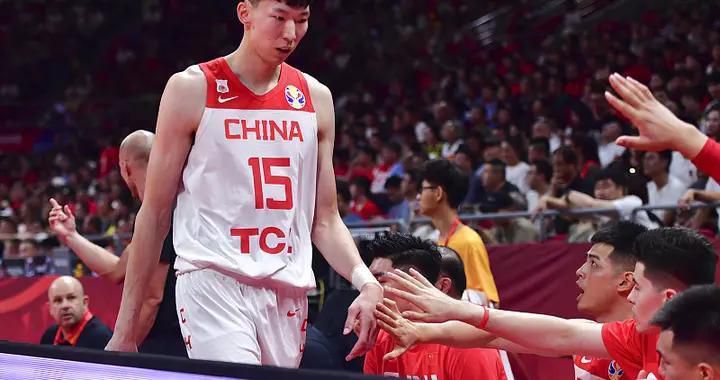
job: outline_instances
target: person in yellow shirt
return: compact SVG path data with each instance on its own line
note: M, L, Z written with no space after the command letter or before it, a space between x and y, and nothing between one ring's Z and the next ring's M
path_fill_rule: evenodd
M418 198L419 212L431 219L433 225L439 232L438 245L450 247L459 254L464 264L467 281L467 288L462 298L473 303L486 305L491 304L497 306L499 302L499 296L491 270L487 251L481 237L473 229L462 223L458 217L457 209L467 193L469 182L467 177L453 164L447 160L433 160L426 163L423 169L422 182Z

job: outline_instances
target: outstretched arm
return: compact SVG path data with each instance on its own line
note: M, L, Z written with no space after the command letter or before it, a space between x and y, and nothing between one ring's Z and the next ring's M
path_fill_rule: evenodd
M172 210L183 166L191 146L193 134L199 122L205 102L205 80L201 73L192 73L187 71L172 76L168 82L160 103L155 139L148 164L146 184L144 199L136 219L133 237L133 250L129 257L124 289L114 335L107 347L108 350L135 351L140 310L151 275L159 260L162 243L169 230Z
M335 121L331 91L312 77L307 77L317 116L318 126L318 168L316 206L312 232L312 240L333 269L359 289L361 293L349 308L344 330L344 334L348 334L359 322L360 329L358 334L359 340L346 359L350 360L367 352L374 344L377 333L376 321L373 314L376 304L382 300L383 290L362 261L349 230L342 221L338 212L334 170L332 164L332 155L335 136Z

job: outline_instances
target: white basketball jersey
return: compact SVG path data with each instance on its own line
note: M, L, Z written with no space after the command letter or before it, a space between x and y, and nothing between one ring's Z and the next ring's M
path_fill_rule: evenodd
M241 83L223 57L191 68L202 70L207 80L206 106L182 175L182 187L179 193L173 219L173 236L177 257L175 268L181 273L204 268L214 269L249 284L303 288L314 288L315 282L311 267L312 254L311 235L315 205L317 168L317 122L305 76L293 67L283 63L277 86L265 95L256 95Z

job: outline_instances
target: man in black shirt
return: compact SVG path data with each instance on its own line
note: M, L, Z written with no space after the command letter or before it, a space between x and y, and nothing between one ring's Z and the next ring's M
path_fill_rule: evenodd
M79 281L72 277L64 276L54 280L48 291L50 313L56 323L46 330L41 339L41 344L70 346L103 350L112 336L112 331L88 310L88 296L84 294L83 288Z
M143 342L139 348L140 352L181 356L187 355L178 320L175 303L175 283L176 279L173 268L176 255L173 246L171 232L164 241L160 260L154 271L151 285L146 291L146 298L142 306L140 322L142 326L138 340ZM120 257L87 240L77 232L73 212L67 205L62 206L51 198L52 209L49 216L49 222L51 229L65 245L75 252L80 259L92 270L112 282L121 283L125 277L128 254L131 250L132 241ZM132 133L125 138L120 146L119 159L121 175L134 197L142 201L145 184L146 168L154 137L153 133L140 130Z

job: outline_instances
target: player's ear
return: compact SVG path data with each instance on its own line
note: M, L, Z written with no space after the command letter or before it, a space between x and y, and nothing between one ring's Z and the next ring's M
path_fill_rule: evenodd
M622 277L620 283L617 285L617 289L618 293L624 294L628 294L632 291L634 283L633 280L633 272L623 272Z
M250 18L250 8L252 5L249 0L243 0L238 2L237 9L236 7L238 20L245 26L249 26Z

